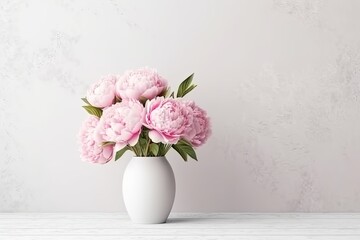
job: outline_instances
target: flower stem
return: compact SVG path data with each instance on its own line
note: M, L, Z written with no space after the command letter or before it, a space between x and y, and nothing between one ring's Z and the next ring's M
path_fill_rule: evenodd
M137 152L135 147L130 146L131 150L135 153L136 156L140 156L139 155Z
M165 144L164 148L164 152L163 156L165 156L172 146L172 144Z
M148 153L149 149L149 148L151 140L149 139L148 139L145 151L146 156L149 156L149 151Z

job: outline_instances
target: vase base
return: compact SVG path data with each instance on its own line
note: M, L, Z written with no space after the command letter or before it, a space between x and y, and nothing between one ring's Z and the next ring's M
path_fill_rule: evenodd
M159 220L143 219L131 219L132 222L136 224L162 224L166 223L167 219L165 220L157 221Z

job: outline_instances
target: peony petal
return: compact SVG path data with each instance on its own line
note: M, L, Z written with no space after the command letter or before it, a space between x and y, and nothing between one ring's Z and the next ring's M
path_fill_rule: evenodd
M126 141L132 137L133 135L134 134L130 132L126 129L124 129L120 132L119 137L119 138L125 141Z
M163 136L164 139L167 144L175 144L179 141L180 137L178 136Z
M158 88L154 86L154 87L151 88L144 91L142 95L144 98L151 99L157 96L158 94L159 89Z
M93 132L93 137L95 142L100 143L104 141L103 137L102 136L99 132L100 131L95 130L94 134Z
M133 135L132 138L129 139L128 142L130 146L132 146L136 145L137 141L138 142L141 131L139 131L139 132Z
M111 126L111 127L114 131L118 133L121 132L122 128L123 130L123 125L120 123L113 123Z
M122 98L127 99L137 99L139 98L141 93L140 94L137 90L133 89L126 89L128 90L124 90L121 92L120 93L122 97Z
M116 143L114 147L114 153L115 153L120 150L124 148L127 144L125 143Z
M155 130L151 130L150 132L149 130L149 138L155 143L160 143L158 142L166 143L165 140L162 135Z
M103 155L105 159L110 160L112 158L114 146L113 145L110 145L103 147L103 150L102 155Z

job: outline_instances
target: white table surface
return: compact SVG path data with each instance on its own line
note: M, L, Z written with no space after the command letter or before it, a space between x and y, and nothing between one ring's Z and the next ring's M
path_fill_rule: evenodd
M221 213L204 214L200 213L173 213L166 224L153 224L149 225L133 224L128 218L126 214L116 213L6 213L0 213L0 240L78 240L117 240L121 239L140 240L154 240L173 239L196 240L200 239L211 240L219 239L224 240L331 240L360 240L360 214L255 214Z

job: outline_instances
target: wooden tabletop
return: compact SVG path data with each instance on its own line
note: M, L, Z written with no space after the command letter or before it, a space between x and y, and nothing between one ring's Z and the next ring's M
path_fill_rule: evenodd
M124 239L135 240L160 240L167 239L196 240L200 239L209 240L305 240L360 240L360 214L261 214L221 213L172 213L166 224L133 224L128 218L126 214L120 213L0 213L0 240L116 240Z

